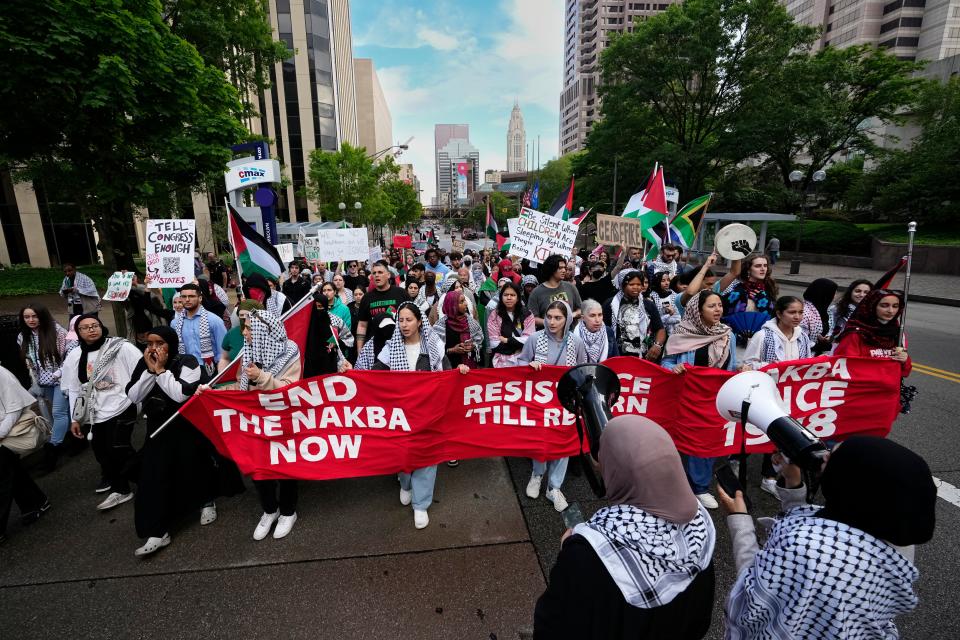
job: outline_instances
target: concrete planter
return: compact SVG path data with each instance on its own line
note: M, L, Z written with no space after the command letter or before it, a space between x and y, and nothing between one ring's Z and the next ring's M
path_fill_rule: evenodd
M960 275L960 246L914 245L912 263L912 271L920 273L930 273L952 275ZM907 244L885 242L872 238L872 268L879 270L886 270L900 258L907 254Z

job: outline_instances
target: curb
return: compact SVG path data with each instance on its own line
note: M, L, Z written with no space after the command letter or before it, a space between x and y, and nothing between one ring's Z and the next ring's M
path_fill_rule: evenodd
M915 294L911 293L909 297L909 302L916 302L954 307L960 307L960 299L925 295L921 294ZM811 281L788 279L780 278L776 278L777 283L798 286L805 286L809 285Z

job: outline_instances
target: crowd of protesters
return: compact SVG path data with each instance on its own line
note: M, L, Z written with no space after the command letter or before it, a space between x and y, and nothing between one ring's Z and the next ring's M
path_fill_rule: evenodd
M62 290L71 320L61 327L44 306L28 304L20 312L19 353L29 372L29 388L0 367L0 541L14 500L26 525L49 511L51 502L5 442L22 422L43 414L52 428L41 466L44 473L55 472L62 450L80 451L89 442L101 471L94 491L104 497L95 507L104 512L133 500L139 557L152 555L169 544L179 515L197 511L203 526L217 521L216 499L245 490L238 468L176 411L194 394L211 392L211 378L237 367L218 387L270 391L304 378L350 370L433 371L518 366L574 366L620 356L645 359L681 376L690 366L740 371L827 353L894 359L910 374L910 359L899 339L903 294L856 280L838 298L836 282L819 278L799 297L780 295L768 257L756 254L732 263L721 278L716 254L694 263L676 245L664 244L655 258L645 261L638 248L550 256L540 265L495 251L392 250L386 260L332 264L294 260L277 281L255 274L233 283L229 268L211 253L193 281L176 291L155 289L138 274L125 307L128 339L112 337L98 315L100 300L91 280L67 264ZM823 506L811 506L798 468L775 455L763 456L761 488L782 500L783 510L761 548L742 494L710 493L716 460L680 454L662 427L638 415L612 419L601 437L600 462L610 504L566 534L547 589L536 605L536 637L702 637L709 627L715 600L716 531L708 510L725 506L738 578L726 604L727 637L896 638L895 616L917 606L912 546L932 538L935 490L924 460L890 440L851 437L836 450L823 469ZM298 518L298 480L254 480L262 511L252 531L254 540L289 536ZM412 508L415 528L427 527L439 470L436 465L398 474L400 504ZM525 494L533 500L543 494L558 512L569 507L563 492L568 460L533 460ZM288 337L282 316L301 302L312 306L306 341L302 347ZM164 434L135 449L132 434L142 414L148 436L173 417ZM239 295L233 304L225 292L235 285Z

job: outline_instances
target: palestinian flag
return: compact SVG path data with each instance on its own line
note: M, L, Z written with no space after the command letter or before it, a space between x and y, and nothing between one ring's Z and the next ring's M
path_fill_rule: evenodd
M578 225L589 215L592 210L592 208L590 208L582 213L580 216L572 220L574 224Z
M284 272L285 268L275 247L246 222L241 217L234 207L228 203L228 237L234 252L238 274L247 276L258 273L269 279L276 280Z
M486 237L494 241L498 241L499 229L493 213L491 200L489 196L486 199L486 231L485 233Z
M570 186L561 193L553 203L547 213L551 216L560 218L565 221L569 220L573 210L574 179L572 176Z
M662 167L656 166L649 178L645 189L632 195L624 210L623 217L640 219L641 235L653 245L651 249L654 256L659 252L661 240L667 233L667 207Z
M511 247L511 242L509 236L498 233L496 235L496 240L497 246L499 251L509 251Z
M907 256L903 256L896 265L895 265L876 281L873 288L876 289L888 289L891 285L894 279L901 269L907 264L908 260Z
M670 224L670 240L687 249L692 247L699 229L707 210L712 194L708 194L693 200L685 205L677 214Z
M437 247L439 244L438 240L435 235L432 228L428 231L427 240L428 244L433 247Z

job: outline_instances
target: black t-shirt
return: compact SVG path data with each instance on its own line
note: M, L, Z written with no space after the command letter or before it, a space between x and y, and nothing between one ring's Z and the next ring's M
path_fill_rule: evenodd
M385 313L395 318L397 306L403 302L408 301L409 297L404 289L396 286L391 286L387 291L381 291L376 289L365 294L360 304L358 318L359 322L369 322L378 320Z
M211 281L222 287L226 286L223 275L228 273L228 268L222 260L217 260L207 263L207 267Z
M369 286L369 280L367 276L343 274L344 281L346 289L352 292L359 287L366 291Z

